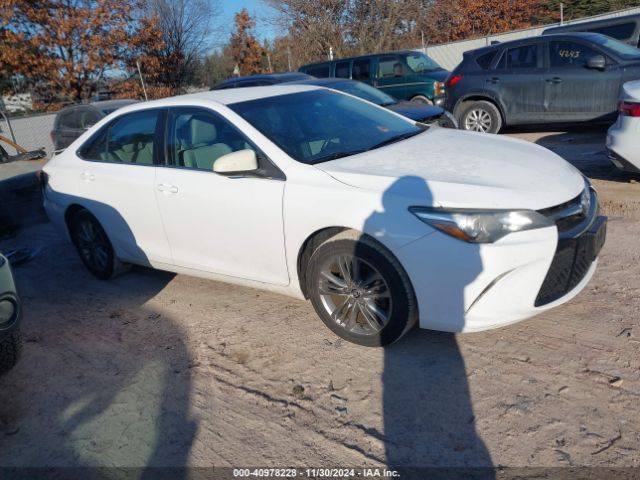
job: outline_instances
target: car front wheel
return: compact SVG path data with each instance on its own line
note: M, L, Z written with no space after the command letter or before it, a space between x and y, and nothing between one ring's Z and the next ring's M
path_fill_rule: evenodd
M350 342L365 346L382 346L397 342L416 322L418 317L415 297L407 275L396 259L385 249L369 237L346 232L326 241L315 251L310 260L307 278L307 290L315 310L327 327L340 337Z
M493 104L487 101L474 101L468 103L463 106L460 115L459 124L461 129L482 133L490 133L495 134L499 132L502 126L502 120L501 115L497 107Z

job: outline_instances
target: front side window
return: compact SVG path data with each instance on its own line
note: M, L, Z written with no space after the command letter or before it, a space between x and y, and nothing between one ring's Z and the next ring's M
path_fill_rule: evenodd
M505 52L498 65L496 68L509 70L512 69L518 69L537 68L537 62L538 48L537 44L533 44L509 49Z
M549 43L550 55L550 64L552 68L573 67L583 67L587 65L589 59L601 54L583 44L569 41L553 41Z
M393 56L385 56L380 58L379 62L378 71L378 78L386 78L401 77L405 75L405 69L399 57Z
M81 147L78 153L81 158L88 160L116 163L152 165L154 156L154 141L159 114L159 110L144 110L123 115L110 123Z
M167 137L167 149L170 163L175 166L207 171L213 171L214 164L221 157L227 154L246 149L256 150L240 132L225 120L212 112L197 108L176 108L170 110Z
M291 157L303 163L315 164L372 150L416 135L424 131L413 123L385 110L358 99L328 90L313 90L313 91L270 97L233 104L228 106L250 123Z

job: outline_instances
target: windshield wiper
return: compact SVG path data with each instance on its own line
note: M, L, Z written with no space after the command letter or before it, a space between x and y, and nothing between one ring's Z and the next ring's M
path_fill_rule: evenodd
M410 132L393 137L377 144L371 147L367 151L374 150L385 146L393 144L412 137L424 132L422 129L416 132Z
M322 163L325 162L342 158L354 155L368 151L368 149L360 149L358 150L337 152L324 156L320 157L316 159L312 159L312 164Z

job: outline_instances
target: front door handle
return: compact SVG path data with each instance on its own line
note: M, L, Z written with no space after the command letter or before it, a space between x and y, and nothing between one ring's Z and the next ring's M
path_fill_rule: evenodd
M95 181L95 175L89 172L82 172L80 175L82 181L87 182L91 182Z
M558 84L559 84L563 82L563 79L558 77L553 77L555 78L550 78L546 80L547 83Z
M178 193L179 190L177 186L168 184L159 184L157 187L158 191L162 192L163 193L169 193L174 194Z

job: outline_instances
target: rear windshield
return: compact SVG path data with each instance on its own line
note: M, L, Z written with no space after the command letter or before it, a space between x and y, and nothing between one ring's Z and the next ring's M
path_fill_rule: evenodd
M633 60L640 59L640 49L606 36L602 35L593 35L592 40L597 44L613 52L617 56L625 60Z
M389 106L397 103L397 100L391 96L375 88L363 83L354 81L347 81L343 82L336 82L332 84L325 85L326 87L341 91L355 96L371 102L381 106Z
M353 155L394 143L418 134L425 131L411 122L370 103L326 89L320 89L311 91L265 98L228 105L229 107L251 124L290 156L298 161L309 164L315 164Z

